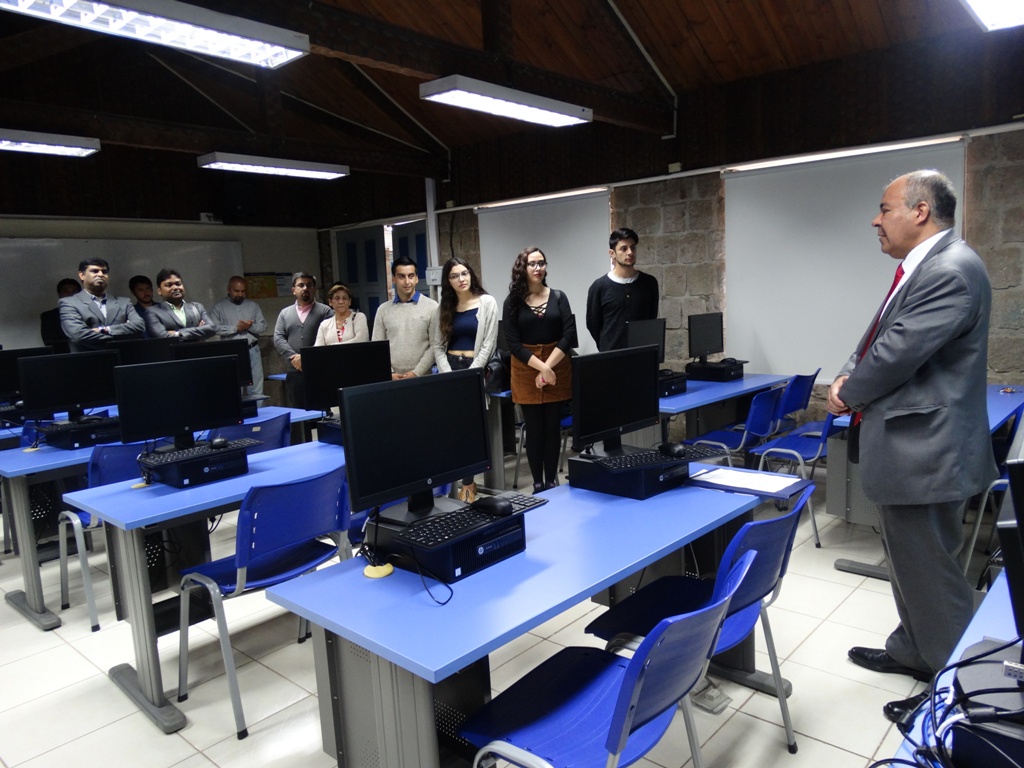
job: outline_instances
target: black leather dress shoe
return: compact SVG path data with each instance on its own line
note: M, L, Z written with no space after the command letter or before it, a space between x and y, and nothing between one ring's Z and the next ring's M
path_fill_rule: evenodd
M876 672L908 675L921 682L929 682L932 677L931 673L904 666L894 659L883 649L876 649L861 647L854 647L849 650L848 655L851 661L857 665Z
M886 719L894 723L898 722L909 713L913 712L924 702L928 699L929 693L926 691L903 700L892 701L887 703L883 706L883 713Z

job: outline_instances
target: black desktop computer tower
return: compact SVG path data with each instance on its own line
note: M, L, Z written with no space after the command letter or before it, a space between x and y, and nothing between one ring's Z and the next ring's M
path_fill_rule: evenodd
M738 361L731 363L718 362L714 363L707 363L691 362L686 365L686 374L690 379L703 381L726 382L741 379L744 374L744 366L743 362Z

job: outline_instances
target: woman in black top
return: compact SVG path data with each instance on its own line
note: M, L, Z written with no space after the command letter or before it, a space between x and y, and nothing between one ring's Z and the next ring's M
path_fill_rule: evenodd
M570 352L577 344L575 322L565 293L546 286L547 258L539 248L531 247L520 252L513 266L508 296L504 303L503 322L511 357L511 384L513 401L521 406L525 420L527 456L533 478L535 492L556 486L561 422L564 405L572 396Z

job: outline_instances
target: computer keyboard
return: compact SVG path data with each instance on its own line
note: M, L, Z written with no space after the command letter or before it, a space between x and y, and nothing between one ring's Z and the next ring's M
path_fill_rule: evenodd
M599 466L611 472L620 472L639 469L667 466L680 462L680 460L669 457L656 450L643 451L614 456L609 456L596 458L592 461Z
M119 427L119 417L98 417L96 418L89 417L80 421L55 422L39 427L39 431L43 432L48 435L64 432L70 432L83 430L96 431L108 429L115 429Z
M700 462L725 456L727 452L717 447L705 444L685 445L685 454L679 459L690 462Z
M192 459L218 455L228 451L246 449L263 444L262 441L251 438L243 438L229 441L228 445L219 449L212 449L208 443L191 448L164 452L154 452L141 454L138 458L139 463L147 467L154 468Z
M504 492L498 495L511 501L512 507L512 514L519 514L538 506L548 503L549 499L543 497L530 495L514 492Z
M409 526L396 535L395 540L400 543L430 549L435 548L486 525L492 524L497 518L495 516L478 511L468 506L464 506L444 514L433 516Z

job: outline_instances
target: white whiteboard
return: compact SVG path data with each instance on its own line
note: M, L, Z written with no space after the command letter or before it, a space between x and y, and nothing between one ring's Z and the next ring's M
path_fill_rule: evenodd
M957 230L963 230L964 147L959 143L728 175L725 180L726 324L726 351L729 356L749 360L747 371L780 374L808 374L820 366L819 382L830 382L851 353L884 297L896 267L894 259L882 253L871 221L876 215L884 187L897 176L921 168L935 168L948 175L957 190Z
M609 271L608 238L610 230L609 192L602 192L588 196L492 209L482 209L479 214L482 282L489 293L493 294L501 306L507 296L512 267L519 252L526 247L537 246L544 252L549 263L547 272L549 286L566 293L576 319L580 354L598 351L587 330L585 322L587 292L592 282Z
M108 290L111 295L131 297L127 285L132 275L143 274L154 280L157 272L164 267L175 268L181 272L188 300L199 301L208 308L225 295L228 278L242 272L241 244L236 241L197 241L26 238L0 238L0 264L8 278L0 289L0 342L6 350L41 345L39 314L57 305L56 284L62 277L77 280L79 262L96 257L106 259L110 265L110 284Z

